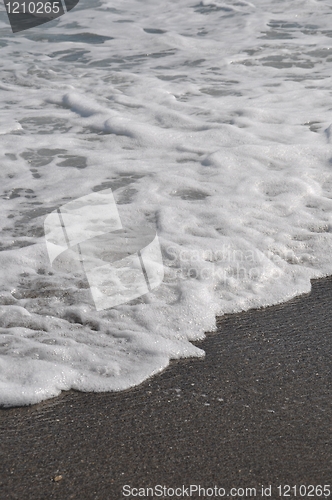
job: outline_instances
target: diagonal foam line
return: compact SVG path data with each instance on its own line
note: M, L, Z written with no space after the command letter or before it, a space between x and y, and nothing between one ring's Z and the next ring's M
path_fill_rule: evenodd
M64 235L68 248L70 248L70 242L68 236L63 219L60 209L58 207L57 211L64 234Z
M57 211L64 234L64 235L68 248L70 248L70 243L66 229L63 219L62 214L60 209L58 207ZM77 243L78 252L81 266L83 270L84 273L85 271L84 266L83 257L80 245L78 244Z
M137 252L139 257L141 266L143 271L143 273L149 292L153 291L152 290L149 282L148 277L144 263L141 255L141 251L139 251Z
M83 255L81 249L80 244L77 244L78 251L80 260L80 263L84 273L86 273L84 266L84 262Z
M60 2L62 5L64 12L65 13L69 12L67 10L67 9L66 5L64 1L65 0L60 0Z

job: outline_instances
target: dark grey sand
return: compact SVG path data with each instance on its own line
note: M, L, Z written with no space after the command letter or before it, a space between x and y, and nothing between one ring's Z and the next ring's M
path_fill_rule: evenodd
M331 435L331 362L332 278L314 281L312 293L278 306L224 317L218 321L218 334L210 335L200 346L206 350L206 360L183 360L173 363L166 371L132 390L120 393L86 394L71 392L32 407L14 408L0 411L0 499L38 500L61 499L123 499L122 486L152 487L158 484L173 487L195 484L207 487L242 488L257 487L257 498L261 498L261 484L272 485L272 499L279 498L276 487L280 485L318 485L331 484L332 470Z

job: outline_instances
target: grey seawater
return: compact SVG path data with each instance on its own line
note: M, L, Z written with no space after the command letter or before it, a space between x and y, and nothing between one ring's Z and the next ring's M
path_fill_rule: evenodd
M291 5L264 0L253 3L215 1L171 3L125 1L91 3L81 0L77 9L49 23L13 36L4 11L0 11L1 89L0 105L1 213L1 332L3 336L4 387L15 377L12 400L6 394L5 404L26 404L53 396L72 387L83 390L118 390L134 385L167 366L170 358L203 355L188 340L200 338L215 326L215 315L269 305L310 290L310 278L330 274L332 176L330 146L331 128L331 7L320 2L295 0ZM166 280L158 290L102 314L96 313L84 275L53 270L45 252L44 220L48 214L70 201L106 189L112 189L124 225L146 226L160 235ZM239 262L245 273L256 265L259 277L257 281L234 275L237 263L216 258L221 248L239 256L252 251L256 262ZM11 371L10 360L18 356L29 376ZM39 391L42 378L49 368L51 374ZM220 269L229 276L226 281L217 277ZM25 393L22 388L30 376L32 381ZM48 350L43 348L53 342L60 347ZM277 269L279 281L272 276Z

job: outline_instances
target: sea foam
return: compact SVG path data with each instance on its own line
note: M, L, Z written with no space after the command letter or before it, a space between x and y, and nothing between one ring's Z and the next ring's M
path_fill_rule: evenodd
M27 405L58 395L62 390L117 391L132 387L164 369L171 359L204 356L204 351L190 342L204 338L204 332L215 330L215 316L271 305L310 291L310 279L331 274L332 213L331 94L331 6L315 0L235 2L228 1L176 2L101 0L94 5L82 0L75 10L45 25L13 36L3 9L0 13L1 80L0 158L1 162L0 343L0 405ZM104 190L112 190L123 227L145 227L158 235L165 274L161 286L130 302L97 312L85 274L77 268L71 272L51 268L43 227L48 214L75 199Z

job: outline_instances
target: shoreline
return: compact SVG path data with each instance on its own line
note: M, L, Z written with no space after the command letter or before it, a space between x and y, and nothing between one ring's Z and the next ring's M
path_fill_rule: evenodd
M208 488L216 486L226 488L256 488L259 492L262 485L272 485L272 499L279 498L277 485L330 485L331 471L331 323L332 277L312 281L312 292L279 305L224 316L217 319L218 331L207 335L205 340L195 343L206 351L206 358L172 361L167 369L137 387L118 393L80 393L71 391L33 406L0 409L0 499L7 499L94 499L99 500L129 498L122 495L122 486L151 487L164 484L170 488L193 484Z

